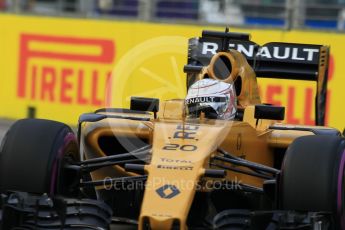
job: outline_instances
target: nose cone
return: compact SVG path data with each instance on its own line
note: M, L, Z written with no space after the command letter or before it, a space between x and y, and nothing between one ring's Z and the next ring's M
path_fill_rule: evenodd
M223 121L214 120L213 124L202 124L194 123L182 124L180 121L176 122L154 122L154 131L151 164L144 166L148 176L145 186L145 191L141 209L139 226L142 228L147 224L152 229L171 229L173 225L175 229L186 229L186 220L197 189L200 178L206 172L204 167L207 163L209 158L216 148L221 142L224 135L224 129L227 123Z

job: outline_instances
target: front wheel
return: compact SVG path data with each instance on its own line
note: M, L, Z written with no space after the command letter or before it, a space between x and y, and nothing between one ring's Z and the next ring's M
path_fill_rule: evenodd
M59 122L49 120L37 119L24 119L16 122L11 126L2 142L0 150L0 192L13 191L20 191L34 193L47 193L51 195L59 194L71 196L75 195L77 188L72 186L78 182L78 177L76 173L64 170L64 164L68 161L79 161L78 147L76 138L71 128L64 124Z
M336 229L345 229L345 203L344 199L345 193L345 178L344 174L345 158L345 142L344 138L337 136L304 136L296 139L289 147L286 152L282 168L281 181L280 185L281 197L280 201L282 209L290 210L320 212L327 212L332 214Z

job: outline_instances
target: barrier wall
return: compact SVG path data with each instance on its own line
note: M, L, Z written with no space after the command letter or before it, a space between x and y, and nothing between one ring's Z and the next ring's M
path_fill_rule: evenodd
M185 76L182 70L187 58L187 38L200 36L203 29L224 29L219 27L211 27L159 24L82 19L70 19L24 16L10 15L0 15L0 101L1 107L0 116L15 119L26 117L30 111L35 113L37 117L55 119L71 124L76 124L79 114L92 111L100 107L111 106L128 106L130 95L158 97L162 99L175 98L183 98L185 94ZM252 30L234 29L231 31L251 32L253 41L262 44L272 41L278 41L323 44L331 46L331 64L328 89L327 124L342 130L345 126L345 88L345 64L342 56L345 52L345 34L313 32L266 30ZM269 79L259 79L262 102L287 105L286 121L295 124L314 124L314 108L315 82L309 82ZM109 77L113 71L113 78Z

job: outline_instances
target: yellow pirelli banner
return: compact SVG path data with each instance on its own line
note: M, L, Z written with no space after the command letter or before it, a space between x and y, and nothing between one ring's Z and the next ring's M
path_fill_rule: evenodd
M83 19L69 19L12 15L2 14L0 18L0 101L1 105L0 116L15 119L27 117L29 111L35 111L36 117L54 119L75 125L81 113L90 112L103 107L128 107L130 96L140 96L157 97L161 99L182 98L186 95L186 77L182 70L187 61L188 38L200 36L203 29L223 30L223 28L211 27L130 22ZM328 95L326 124L341 130L345 127L345 65L343 58L345 51L345 34L331 33L250 29L246 30L233 28L234 32L248 32L252 34L252 40L259 44L273 41L331 45L331 54L328 89ZM260 92L263 102L286 106L286 122L294 124L314 124L314 112L315 82L269 79L259 79Z

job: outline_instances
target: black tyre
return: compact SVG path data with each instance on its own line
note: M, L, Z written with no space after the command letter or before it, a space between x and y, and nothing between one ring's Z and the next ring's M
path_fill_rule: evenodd
M16 191L21 191L33 193L47 193L51 195L58 194L73 195L72 186L77 180L77 174L64 169L63 166L67 161L79 161L78 147L76 138L71 128L62 123L54 121L39 119L23 119L14 123L8 131L2 142L0 150L0 192L5 192L9 190Z
M287 210L310 211L319 211L330 212L334 218L334 222L337 229L345 229L345 224L344 199L345 193L344 185L345 179L344 175L345 155L345 140L338 136L304 136L296 139L288 148L284 159L282 170L280 192L281 190L281 204L282 208Z

